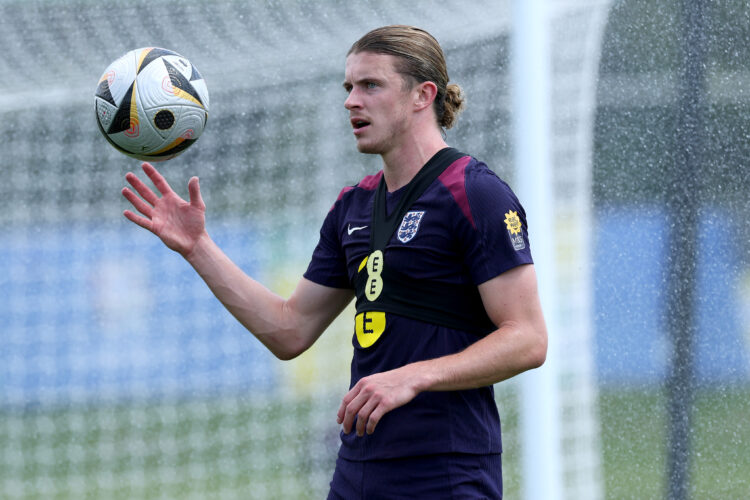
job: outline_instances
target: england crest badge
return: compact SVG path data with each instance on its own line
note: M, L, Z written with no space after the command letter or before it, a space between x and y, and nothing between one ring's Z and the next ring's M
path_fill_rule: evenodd
M406 243L413 239L416 235L421 221L426 211L410 211L405 214L401 224L397 232L397 239L403 243Z

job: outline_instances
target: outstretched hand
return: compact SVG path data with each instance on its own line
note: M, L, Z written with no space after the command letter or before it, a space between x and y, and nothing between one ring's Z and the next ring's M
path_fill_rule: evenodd
M189 181L188 186L190 201L185 201L175 193L162 175L150 163L143 163L142 168L161 195L159 196L132 172L126 173L126 179L140 196L139 198L129 187L122 188L122 194L142 216L126 209L123 215L131 221L155 234L171 249L185 256L189 254L197 242L205 232L205 205L201 197L198 177L192 177Z

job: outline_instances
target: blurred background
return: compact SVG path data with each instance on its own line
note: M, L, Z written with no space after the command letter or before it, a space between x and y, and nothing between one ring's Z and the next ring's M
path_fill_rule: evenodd
M512 1L327 1L0 0L0 291L0 499L319 498L327 493L339 441L335 413L348 387L352 327L351 310L342 315L311 350L291 362L279 362L234 321L181 258L122 217L124 174L139 169L139 163L116 152L96 129L93 94L104 68L127 51L144 46L165 47L191 59L207 81L211 103L207 129L195 145L160 170L184 197L189 176L200 176L210 234L242 268L281 295L289 294L306 267L324 217L341 188L381 169L378 158L358 154L351 134L342 83L346 50L366 31L384 24L413 24L429 30L445 48L451 80L463 86L469 103L447 142L481 159L514 187L522 165L514 165L512 67ZM532 244L548 236L554 243L556 268L555 379L560 441L553 449L562 470L563 499L748 498L750 490L750 197L750 9L744 0L551 0L541 3L549 31L549 130L554 212L553 235L530 234ZM524 496L522 385L515 379L496 385L503 430L506 498Z

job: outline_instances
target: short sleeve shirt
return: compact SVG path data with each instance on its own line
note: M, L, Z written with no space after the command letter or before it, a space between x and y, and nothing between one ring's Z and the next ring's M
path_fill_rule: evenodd
M510 187L484 164L468 155L454 162L434 181L410 207L384 250L385 265L392 266L415 283L425 283L425 293L429 294L429 283L477 286L517 266L532 263L525 213ZM472 390L419 393L412 402L386 413L371 436L342 435L341 457L352 460L379 459L450 452L484 454L501 452L500 424L492 386ZM351 368L350 388L362 377L396 368L414 362L456 353L478 340L477 334L390 313L365 312L356 315L352 341L354 350ZM375 190L383 175L382 171L342 190L326 217L320 232L320 239L305 274L306 278L321 285L338 288L351 288L370 251L370 230ZM405 188L386 194L387 211L393 210L403 192Z

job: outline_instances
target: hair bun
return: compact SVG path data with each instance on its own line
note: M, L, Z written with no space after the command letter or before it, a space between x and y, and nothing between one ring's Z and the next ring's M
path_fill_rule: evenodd
M454 125L460 112L465 108L465 99L463 91L459 85L455 84L447 84L444 102L443 112L439 122L442 127L449 129Z

